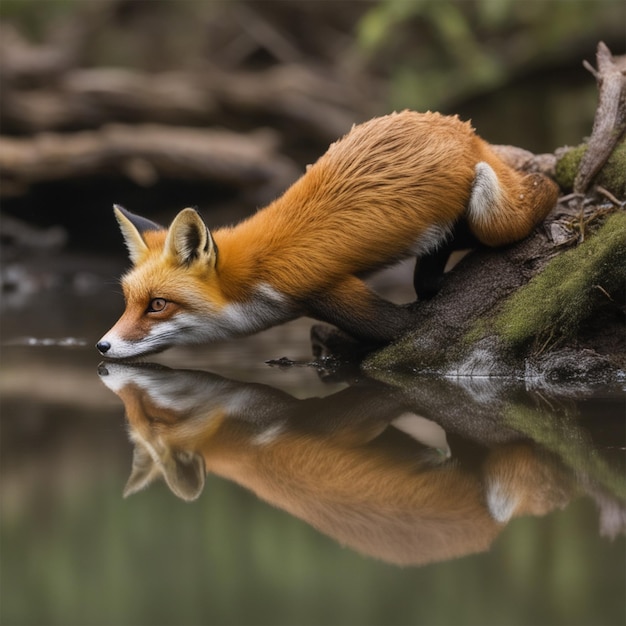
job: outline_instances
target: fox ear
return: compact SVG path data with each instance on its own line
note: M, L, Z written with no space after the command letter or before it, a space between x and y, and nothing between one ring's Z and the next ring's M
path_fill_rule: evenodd
M147 219L129 212L119 205L114 205L114 213L118 223L128 250L131 262L135 265L148 248L142 235L147 231L153 231L164 230L163 227Z
M122 493L125 498L142 490L162 476L170 489L176 496L186 501L192 501L198 498L204 489L206 474L204 458L198 453L176 450L167 450L156 462L152 457L147 449L140 444L135 444L131 474Z
M209 230L196 210L191 208L185 208L174 219L169 229L165 244L165 253L171 257L177 259L179 263L188 265L195 261L199 260L214 266L217 259L217 249Z
M186 501L192 501L197 499L202 492L205 484L206 472L204 458L199 454L193 452L179 451L173 451L171 456L164 461L163 472L166 483L174 494L178 497Z
M123 492L123 496L127 497L136 493L151 484L160 474L158 467L145 447L141 446L140 444L136 444L133 453L132 471Z

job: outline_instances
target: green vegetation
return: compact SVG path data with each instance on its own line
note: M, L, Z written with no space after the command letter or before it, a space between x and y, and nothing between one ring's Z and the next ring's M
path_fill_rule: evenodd
M622 200L626 200L626 138L623 138L614 150L609 159L601 171L598 179L598 183L610 191Z
M478 0L474 2L460 2L456 0L384 0L373 4L360 20L356 32L359 48L372 64L389 73L392 85L392 106L422 108L448 105L452 102L502 86L520 71L535 65L545 66L562 61L565 41L574 41L582 31L592 39L605 39L617 23L623 24L625 6L618 0L547 2L540 0Z
M555 174L555 178L561 189L568 190L572 189L582 159L587 149L587 144L582 144L569 150L557 161Z
M0 5L0 19L15 22L36 40L41 39L51 23L70 14L78 8L81 0L56 0L52 1L30 0L1 0Z
M605 188L619 198L626 199L626 139L623 139L616 147L598 176L597 183ZM582 144L567 151L557 162L555 178L563 190L571 190L582 159L587 149L587 144Z
M623 289L626 269L626 213L620 211L611 216L595 235L581 245L554 258L543 271L509 299L494 323L497 332L505 342L513 347L520 347L534 340L540 345L560 338L573 336L582 322L590 316L601 302L611 298L611 294Z

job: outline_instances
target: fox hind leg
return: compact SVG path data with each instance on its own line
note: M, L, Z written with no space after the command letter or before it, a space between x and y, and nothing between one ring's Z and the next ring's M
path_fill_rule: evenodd
M476 248L480 243L470 230L467 219L460 219L454 226L449 237L438 248L422 257L416 259L413 281L416 294L419 301L433 298L440 289L446 265L452 252L456 251Z

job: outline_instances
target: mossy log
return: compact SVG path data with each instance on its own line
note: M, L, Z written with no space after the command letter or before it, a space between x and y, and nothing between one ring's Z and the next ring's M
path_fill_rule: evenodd
M626 327L624 323L626 290L626 212L619 210L606 217L597 217L602 223L585 242L562 253L555 250L546 230L538 231L529 239L504 251L482 250L469 256L448 276L440 293L419 309L415 330L396 343L367 357L361 366L372 375L379 370L407 371L450 376L506 376L587 382L613 380L626 372Z

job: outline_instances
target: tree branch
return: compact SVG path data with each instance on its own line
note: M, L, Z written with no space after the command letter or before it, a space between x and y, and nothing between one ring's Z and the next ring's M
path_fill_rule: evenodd
M609 49L604 43L600 41L597 52L597 71L586 62L585 67L590 70L598 82L599 92L599 100L594 121L593 130L588 142L588 147L582 159L574 184L574 193L586 193L593 179L604 165L626 130L626 56L613 57Z
M161 178L202 181L260 188L272 187L275 194L296 179L299 172L292 162L276 152L276 142L271 132L265 131L244 135L222 131L154 125L116 125L106 125L98 130L67 134L41 134L29 139L0 137L0 180L4 194L11 190L16 193L34 183L90 176L104 176L119 172L141 185L149 186Z

